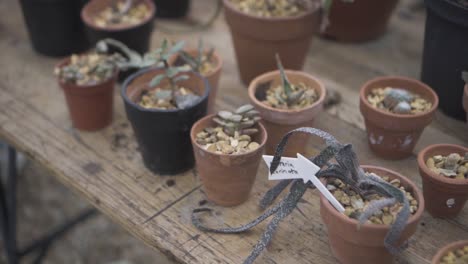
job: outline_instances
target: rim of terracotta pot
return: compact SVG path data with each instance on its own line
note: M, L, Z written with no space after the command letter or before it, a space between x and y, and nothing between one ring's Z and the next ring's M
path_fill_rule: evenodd
M103 80L100 82L95 84L83 85L78 85L74 83L72 83L64 82L62 79L57 76L57 79L59 83L62 87L67 86L73 89L92 89L101 84L114 80L116 80L119 73L119 70L117 66L112 76L107 79ZM64 66L68 65L71 59L71 56L68 56L57 63L55 67L60 68L64 67ZM78 54L78 56L86 55L88 53L81 53L83 54Z
M139 76L151 71L163 69L159 67L150 67L148 68L142 69L129 76L124 82L121 86L120 90L121 96L126 103L137 109L141 111L150 112L156 112L160 113L163 112L170 113L184 111L190 111L198 105L204 100L207 100L209 93L211 88L208 81L206 77L204 77L197 73L191 70L191 74L197 78L203 81L205 87L203 95L199 95L200 97L199 101L187 108L181 109L162 109L146 108L142 107L128 97L126 91L130 84Z
M216 65L212 71L209 74L205 75L201 75L204 77L209 78L214 75L219 71L220 71L224 63L222 58L219 54L215 48L213 55L216 61ZM183 50L190 54L194 53L198 53L198 50L195 48L188 48ZM169 63L170 64L174 63L177 59L179 55L180 54L175 54L171 56ZM205 49L203 52L205 54L209 51Z
M238 15L246 16L252 19L264 21L274 21L278 22L299 19L303 18L312 14L319 11L320 9L321 8L312 9L308 10L305 12L299 15L294 16L276 17L266 17L258 16L243 12L238 9L232 4L230 0L223 0L223 4L225 8L229 8L230 10Z
M440 264L440 261L445 254L447 254L449 250L450 251L455 249L459 249L463 247L468 245L468 240L462 240L454 242L453 242L445 246L438 250L436 254L434 256L431 262L431 264Z
M318 84L318 88L320 95L317 101L310 105L306 107L299 109L280 109L269 106L259 101L255 94L259 83L266 82L275 79L275 77L280 75L280 70L274 70L262 74L253 79L250 83L248 89L248 94L251 100L255 105L255 106L263 108L273 112L284 113L292 114L305 111L315 107L323 103L325 99L326 93L326 89L323 83L317 78L307 73L302 71L290 70L285 70L286 75L290 75L289 74L302 76L315 82Z
M468 152L468 148L461 146L453 144L434 144L426 147L418 153L417 160L419 168L433 181L440 182L450 185L458 186L463 185L468 185L468 179L460 180L462 179L449 179L445 177L439 175L430 170L426 165L426 162L428 153L434 150L447 149L451 149L455 152Z
M197 121L192 127L190 133L192 142L199 148L204 150L209 153L215 155L222 157L240 157L242 156L251 154L255 152L255 150L249 152L238 154L228 154L216 153L205 150L203 146L196 142L196 138L195 131L196 128L201 125L201 123L216 116L216 114L210 114ZM261 123L262 122L257 122L258 127L260 128L260 132L264 135L265 135L262 141L263 142L256 142L260 144L258 148L259 149L264 148L268 138L268 134L265 128Z
M83 7L80 13L82 21L88 26L95 30L112 32L126 30L136 28L149 22L153 20L156 12L156 6L152 0L139 0L144 3L149 7L150 11L150 15L138 23L130 25L115 25L103 27L98 26L95 24L89 11L90 7L98 2L100 2L103 0L91 0Z
M418 208L416 212L410 216L407 222L407 226L408 226L416 222L421 218L424 211L424 200L422 191L408 178L392 170L387 169L379 166L367 165L361 165L360 167L364 169L365 172L368 169L374 169L384 171L390 174L397 175L402 178L405 182L413 191L413 196L418 202ZM351 218L347 216L335 209L327 199L321 194L320 195L321 199L325 199L324 200L323 204L332 215L336 217L340 218L348 224L359 225L359 221L355 219ZM389 230L391 226L387 225L370 223L365 223L360 225L362 229L363 228L367 228L373 230Z
M360 92L360 99L363 104L368 108L374 111L379 113L384 116L409 120L428 116L433 115L437 108L439 103L439 99L436 93L427 85L422 82L415 79L401 76L383 76L372 79L368 81L361 87ZM421 87L427 91L431 95L432 99L432 105L431 109L425 112L416 114L398 114L382 110L377 108L373 106L368 102L367 97L369 91L374 83L379 82L385 80L399 80L415 84ZM405 90L407 89L401 88Z

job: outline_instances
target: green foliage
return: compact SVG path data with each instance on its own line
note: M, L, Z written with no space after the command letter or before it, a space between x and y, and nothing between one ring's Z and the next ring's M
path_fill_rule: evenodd
M208 62L211 61L214 52L214 48L210 48L210 49L205 57L204 54L204 46L203 41L200 37L198 44L197 54L193 56L182 49L179 53L179 55L196 73L201 73L201 69L203 64L208 61Z
M293 105L299 102L306 90L302 90L294 91L293 86L289 80L286 74L279 55L277 53L275 56L277 64L278 70L279 68L281 78L281 82L283 89L281 93L277 93L276 96L277 99L282 102L285 101L288 107Z
M233 136L237 132L241 135L250 135L254 134L258 132L258 129L254 127L260 119L259 112L255 110L253 106L249 104L247 104L237 108L234 112L226 111L219 111L217 116L212 120L224 128L224 131L229 135Z

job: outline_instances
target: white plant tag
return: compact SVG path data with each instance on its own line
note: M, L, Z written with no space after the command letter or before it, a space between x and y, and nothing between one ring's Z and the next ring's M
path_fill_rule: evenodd
M343 213L345 210L344 208L338 201L330 192L326 187L315 175L321 168L313 163L308 159L302 155L298 153L296 158L282 157L279 166L273 174L269 173L269 180L301 179L303 179L304 183L311 181L317 188L330 202L339 212ZM273 158L273 156L263 155L263 158L269 169Z

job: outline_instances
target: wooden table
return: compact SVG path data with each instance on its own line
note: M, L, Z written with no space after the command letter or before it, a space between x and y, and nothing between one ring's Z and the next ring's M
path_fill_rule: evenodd
M99 132L87 133L74 130L71 125L63 96L52 73L54 66L58 60L41 56L33 52L29 43L17 1L5 0L0 3L0 137L47 168L62 182L72 190L82 196L102 212L151 247L162 251L182 263L241 263L249 254L268 222L262 223L250 232L239 235L220 235L200 232L190 224L190 212L206 199L196 171L192 170L180 175L168 177L151 174L143 165L131 128L123 110L122 101L116 89L114 120L111 126ZM373 156L367 145L363 122L358 107L358 90L365 81L375 76L396 74L419 78L424 22L424 11L410 11L408 1L402 1L392 20L387 34L377 41L359 45L337 43L317 38L313 40L304 70L322 79L328 89L338 90L343 99L340 104L328 109L316 120L316 127L333 133L340 141L352 143L357 151L363 164L380 165L399 172L408 177L421 187L415 155L402 161L386 161ZM327 232L319 216L319 202L317 191L308 191L296 210L281 224L268 250L260 256L257 263L336 263L328 244ZM216 108L232 109L248 100L246 87L240 82L230 35L222 15L207 31L169 35L174 39L188 39L195 43L199 35L207 42L215 46L224 59L224 66ZM425 214L409 248L399 259L397 263L428 263L438 248L450 242L468 238L468 207L458 218L451 220L437 220ZM257 204L261 196L276 183L267 181L266 166L261 165L252 195L246 204L233 208L223 208L208 204L216 212L211 218L219 224L236 226L247 222L260 214ZM415 149L415 153L430 144L439 142L466 145L468 134L464 124L438 114L435 122L425 130ZM193 17L206 18L213 7L212 1L194 1ZM156 47L165 34L158 29L153 33L152 46ZM174 27L176 22L162 22L155 26Z

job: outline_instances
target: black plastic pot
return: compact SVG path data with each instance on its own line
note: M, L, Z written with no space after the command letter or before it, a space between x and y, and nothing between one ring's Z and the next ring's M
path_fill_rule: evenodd
M186 81L180 82L181 85L192 90L201 96L201 100L197 103L189 108L181 110L169 110L145 109L134 102L139 99L143 90L148 90L147 83L156 75L161 73L161 69L150 68L141 70L128 78L121 87L121 95L124 101L127 116L133 128L145 166L154 173L159 174L167 174L171 175L180 173L186 171L194 166L194 159L190 136L190 131L193 124L207 113L208 96L210 89L208 81L203 77L195 73L190 73L190 79Z
M151 15L140 23L135 25L127 26L129 25L121 26L107 27L105 28L97 26L94 22L95 15L106 7L112 4L113 0L92 0L85 5L81 12L81 18L85 24L86 33L91 43L94 44L100 40L107 38L111 38L122 42L132 49L142 54L146 53L149 49L150 45L151 36L154 26L153 26L155 11L155 7L152 0L140 0L148 5L151 10Z
M188 12L190 4L189 0L154 0L154 2L157 8L156 15L157 17L166 18L178 18L186 16Z
M462 106L461 100L463 93L464 83L461 77L461 71L468 69L468 6L464 7L454 0L425 0L427 8L427 13L425 33L421 80L426 83L435 90L440 99L439 108L446 114L457 119L464 120L466 114Z
M49 56L67 56L73 53L78 53L82 52L88 48L89 44L85 36L84 30L84 26L80 18L80 10L87 0L21 0L20 2L25 22L33 48L39 53Z

